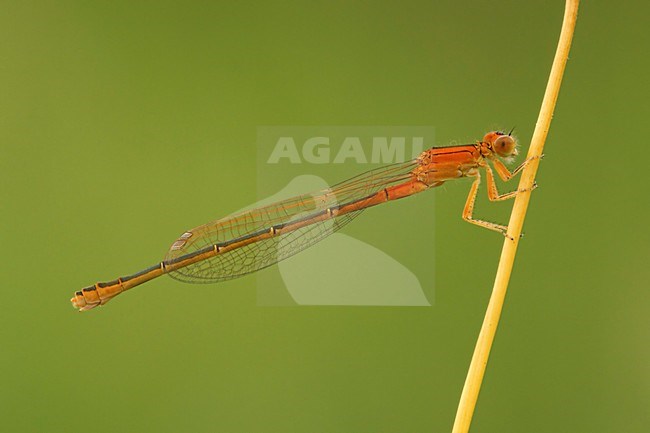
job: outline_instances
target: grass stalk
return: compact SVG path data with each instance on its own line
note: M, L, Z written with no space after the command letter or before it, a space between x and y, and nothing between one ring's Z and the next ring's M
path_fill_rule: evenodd
M508 235L505 239L496 275L492 293L470 365L460 400L452 432L457 433L467 433L469 429L501 313L523 225L531 194L530 189L534 183L539 163L539 158L531 161L523 170L518 189L527 191L516 196L508 226ZM568 56L576 22L579 0L566 0L564 17L559 40L542 104L529 149L528 157L541 156L552 118Z

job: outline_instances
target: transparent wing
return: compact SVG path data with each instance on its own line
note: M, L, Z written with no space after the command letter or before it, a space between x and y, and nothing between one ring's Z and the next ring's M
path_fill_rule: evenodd
M394 164L369 171L338 184L329 189L280 201L260 208L248 210L196 228L185 233L173 243L165 259L170 261L205 248L256 233L267 232L274 226L308 219L312 216L331 208L349 203L353 203L372 195L385 188L409 179L413 168L418 164L414 161ZM177 270L170 273L170 277L184 282L199 283L213 283L238 277L270 266L301 251L323 239L341 228L361 213L363 208L334 218L314 222L297 229L271 237L267 237Z

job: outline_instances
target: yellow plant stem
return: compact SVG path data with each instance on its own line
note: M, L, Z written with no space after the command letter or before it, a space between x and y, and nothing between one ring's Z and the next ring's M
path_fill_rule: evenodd
M515 200L508 226L508 235L505 239L496 275L491 297L476 345L463 389L452 432L457 433L467 433L469 429L487 364L491 348L497 328L505 297L531 193L539 163L539 157L529 163L523 171L519 185L519 190L524 192L518 194ZM560 38L538 118L527 157L537 157L541 156L554 111L576 23L579 0L567 0Z

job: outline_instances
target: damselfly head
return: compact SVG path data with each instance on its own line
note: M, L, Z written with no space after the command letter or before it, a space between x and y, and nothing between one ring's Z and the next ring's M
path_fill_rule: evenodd
M483 141L491 145L492 151L496 153L499 157L506 158L518 155L517 142L515 138L510 134L498 131L494 131L485 135Z

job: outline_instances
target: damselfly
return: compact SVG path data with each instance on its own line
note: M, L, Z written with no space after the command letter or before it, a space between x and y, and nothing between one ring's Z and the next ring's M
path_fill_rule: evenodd
M344 226L367 208L409 196L440 185L447 181L465 177L474 178L462 215L467 222L507 235L507 226L473 218L473 211L481 176L481 169L486 173L488 198L492 201L508 200L524 189L502 194L498 192L491 164L501 179L507 181L522 170L531 158L525 161L511 172L504 163L518 155L516 139L509 133L496 131L487 133L482 140L472 144L432 148L421 153L415 160L390 165L369 171L338 184L329 189L311 194L298 196L266 206L242 212L183 233L172 245L165 259L159 263L138 273L107 282L101 282L76 292L70 302L82 312L104 304L120 293L166 273L178 280L193 283L212 283L239 277L270 266L307 248Z

